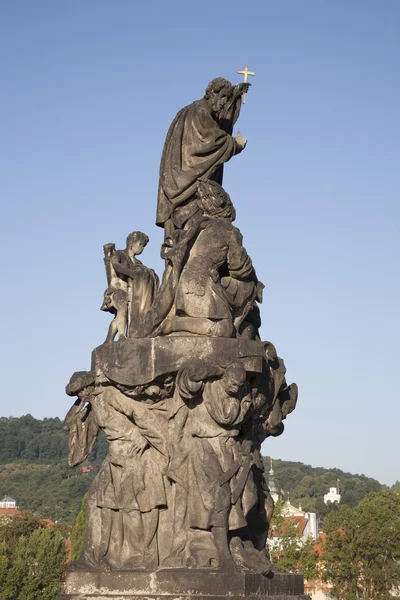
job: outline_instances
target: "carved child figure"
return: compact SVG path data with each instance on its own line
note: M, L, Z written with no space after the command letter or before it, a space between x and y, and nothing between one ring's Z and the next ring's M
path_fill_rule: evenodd
M150 308L158 283L158 279L154 271L144 266L136 257L142 253L149 240L148 236L141 232L132 232L127 237L125 250L115 250L115 244L105 244L104 249L104 258L109 288L105 291L103 304L100 309L116 315L110 325L106 342L112 342L118 332L119 339L128 336L131 323L136 326L140 316Z

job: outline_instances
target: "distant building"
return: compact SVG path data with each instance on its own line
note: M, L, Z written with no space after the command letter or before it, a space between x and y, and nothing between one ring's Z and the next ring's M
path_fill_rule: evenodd
M17 505L16 500L15 500L9 496L6 495L0 502L0 509L12 509L16 510L18 509Z
M327 504L328 502L335 503L340 503L341 496L338 490L338 488L334 487L330 487L328 493L324 495L324 503Z
M299 538L299 545L303 545L310 537L316 541L318 538L318 522L316 513L306 512L302 511L301 507L297 508L290 504L290 502L286 502L282 510L282 515L284 516L284 520L291 521L295 524ZM285 531L285 524L283 524L282 531L277 530L273 530L269 543L272 548L280 545L282 533Z
M301 536L302 541L304 542L311 536L314 540L318 539L318 524L317 517L316 513L302 511L301 506L298 509L292 505L291 506L290 501L286 502L282 512L288 517L293 517L298 523L299 532Z
M19 510L16 500L6 495L0 503L0 520L2 523L10 521L14 517L23 513L24 511ZM44 526L54 526L56 523L56 521L49 519L40 519L40 523Z
M11 518L15 517L15 516L20 514L17 504L16 500L6 495L0 502L0 518L1 522L7 521Z
M299 544L301 545L305 543L310 536L313 540L318 540L318 523L316 513L304 512L301 507L297 508L292 505L287 500L282 510L282 514L285 520L292 520L294 523L297 529L299 537ZM271 457L270 462L269 478L268 483L271 495L275 503L280 498L275 484L273 467ZM280 546L282 531L274 530L268 542L271 548L272 547ZM286 525L282 525L283 532Z

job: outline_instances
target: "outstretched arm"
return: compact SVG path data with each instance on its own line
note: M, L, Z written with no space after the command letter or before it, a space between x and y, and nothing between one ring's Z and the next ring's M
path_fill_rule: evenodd
M134 277L134 271L130 269L119 262L115 260L112 264L115 271L118 275L124 275L129 277L132 278Z
M240 132L237 132L236 136L237 137L233 138L235 143L235 156L239 153L246 147L247 143L247 138L241 136Z
M235 98L242 96L242 94L247 93L248 93L251 83L247 82L242 82L242 83L235 85L233 89L233 94Z

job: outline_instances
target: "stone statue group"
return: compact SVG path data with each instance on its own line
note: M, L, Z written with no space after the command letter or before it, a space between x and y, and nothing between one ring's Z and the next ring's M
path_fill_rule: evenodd
M108 285L101 309L114 314L105 343L93 351L91 371L74 373L66 389L68 395L77 397L65 420L70 446L69 462L72 467L87 459L101 430L107 436L109 452L87 497L87 518L84 548L79 563L86 568L120 570L168 568L205 568L254 571L266 575L271 567L265 547L273 503L264 479L260 444L268 437L282 434L284 418L296 407L298 386L286 384L284 364L272 343L260 341L259 332L263 284L258 281L254 266L243 245L239 229L233 225L236 210L222 185L223 165L246 147L246 139L231 132L239 115L242 96L249 89L248 82L234 86L221 77L209 83L204 98L180 110L168 130L161 161L156 223L166 230L161 252L166 267L160 283L156 273L137 259L149 240L143 232L129 233L125 250L116 250L114 243L103 246Z

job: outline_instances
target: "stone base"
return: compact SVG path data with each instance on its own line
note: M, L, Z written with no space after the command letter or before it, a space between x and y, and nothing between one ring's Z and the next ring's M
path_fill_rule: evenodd
M232 572L203 569L164 569L156 571L127 571L111 572L89 571L68 569L66 580L66 593L61 596L61 600L103 600L107 599L134 600L191 600L203 598L210 600L221 600L225 598L232 600L241 600L248 597L259 600L310 600L304 593L303 576L295 574L277 573L267 577L247 572Z

